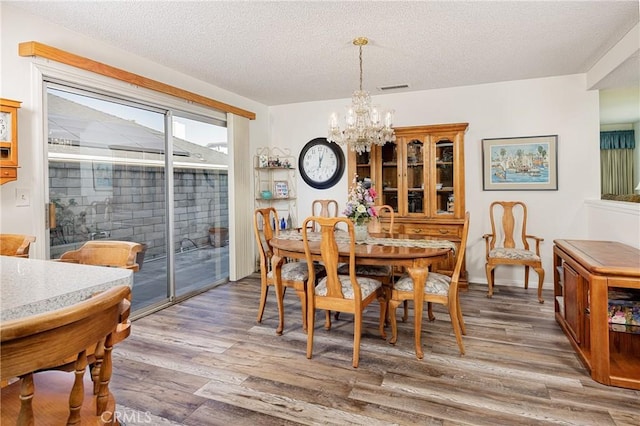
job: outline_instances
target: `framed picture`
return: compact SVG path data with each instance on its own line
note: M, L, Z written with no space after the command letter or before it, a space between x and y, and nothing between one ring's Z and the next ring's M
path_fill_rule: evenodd
M269 165L268 156L264 154L260 154L258 158L258 167L261 168L267 168Z
M491 139L482 139L483 161L483 190L558 190L557 165L557 135L540 136Z
M113 185L112 181L113 177L113 165L110 163L97 162L93 162L93 177L94 189L97 191L104 191L113 189Z
M274 194L275 198L287 198L289 197L289 193L288 182L286 181L275 181L274 184Z

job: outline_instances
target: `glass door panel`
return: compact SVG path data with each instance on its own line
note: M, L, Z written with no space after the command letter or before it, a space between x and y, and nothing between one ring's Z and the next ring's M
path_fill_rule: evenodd
M424 199L424 158L425 154L424 149L424 145L421 140L413 139L406 145L407 173L406 179L407 191L407 212L410 214L424 214L424 209L423 203Z
M134 274L132 301L134 311L151 305L165 303L169 298L167 274L165 203L164 112L140 108L129 103L115 101L100 95L50 84L47 89L47 101L49 200L55 207L55 222L50 229L49 258L59 258L62 253L79 247L89 240L104 239L134 241L143 244L144 250L138 257L140 271Z
M385 204L391 206L395 212L398 212L399 201L398 198L399 185L398 178L398 145L393 142L388 142L381 147L382 181L382 193L381 204Z
M455 193L454 192L454 155L453 142L447 139L443 139L435 143L435 150L436 175L435 179L436 193L434 210L433 214L442 215L454 214Z
M188 117L173 115L173 134L174 171L173 180L175 285L177 297L199 291L211 285L227 280L229 275L228 167L227 140L227 128L218 124L206 122L196 117Z
M356 162L356 170L355 172L358 176L359 180L372 179L371 158L371 152L364 152L355 154ZM349 176L349 180L350 184L354 176Z

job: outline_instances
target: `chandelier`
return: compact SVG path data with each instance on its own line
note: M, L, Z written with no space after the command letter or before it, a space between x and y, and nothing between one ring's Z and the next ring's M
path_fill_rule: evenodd
M378 107L372 106L370 94L362 89L363 73L362 50L363 46L368 44L368 39L364 37L359 37L353 40L353 44L359 47L360 83L359 90L354 91L352 98L352 104L347 110L345 120L345 129L341 130L338 123L338 117L336 113L331 113L327 140L342 145L346 145L358 153L369 152L373 144L382 146L387 142L393 142L396 138L392 127L393 111L389 110L381 113Z

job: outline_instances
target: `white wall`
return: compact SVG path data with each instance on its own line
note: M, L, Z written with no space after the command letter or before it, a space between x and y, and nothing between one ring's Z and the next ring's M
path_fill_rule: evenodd
M172 70L164 66L70 31L0 2L0 97L22 101L22 107L19 111L19 161L18 180L0 186L0 233L22 233L40 236L44 234L44 176L42 172L45 162L43 152L45 143L42 128L41 94L35 84L35 69L32 65L32 59L18 56L18 43L28 41L37 41L82 56L227 103L256 113L256 119L250 122L250 152L255 152L254 147L268 145L267 107L261 104ZM15 207L16 188L27 188L31 196L31 205L27 207ZM36 243L31 257L45 258L44 244Z
M584 199L599 198L599 104L597 91L586 91L585 75L566 76L388 95L374 97L376 103L396 110L394 126L406 126L445 123L468 122L469 126L465 139L466 206L472 215L467 255L467 267L471 282L487 283L484 270L485 248L481 236L490 230L488 207L494 200L522 200L528 205L530 218L528 229L530 233L543 237L542 254L548 288L553 279L552 266L552 254L553 240L561 238L587 238L587 220ZM481 139L489 138L545 135L558 134L558 191L482 191L482 176ZM271 139L273 146L288 147L296 157L306 142L316 137L326 136L326 128L330 111L343 111L350 99L285 105L270 108ZM298 176L298 221L310 214L310 202L316 198L335 198L344 209L350 177L345 174L337 186L327 190L310 189ZM522 269L504 267L496 269L496 283L521 285L523 278ZM531 272L535 282L535 273Z

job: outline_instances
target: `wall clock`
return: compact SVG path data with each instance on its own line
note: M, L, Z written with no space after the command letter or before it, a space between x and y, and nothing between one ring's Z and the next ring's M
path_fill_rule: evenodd
M328 142L326 138L315 138L307 143L303 148L299 157L299 168L302 179L310 186L317 189L326 189L332 187L341 179L345 166L345 159L344 154L340 146L334 143Z

